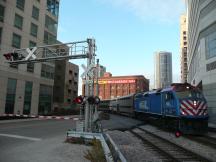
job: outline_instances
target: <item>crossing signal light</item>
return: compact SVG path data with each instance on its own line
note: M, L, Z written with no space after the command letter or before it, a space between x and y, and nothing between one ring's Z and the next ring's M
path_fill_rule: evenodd
M73 102L77 104L82 104L83 102L83 97L81 96L76 97L73 101Z
M12 60L14 61L19 60L23 60L21 59L26 58L20 54L19 54L15 52L14 53L10 53L4 54L3 55L6 59L7 60L13 61Z
M14 61L17 60L19 60L19 56L18 53L11 53L12 56Z
M100 102L100 98L98 96L94 97L95 96L90 96L90 98L89 96L87 100L88 102L88 103L93 105L94 104L99 104Z
M180 131L176 131L175 134L176 138L180 137L182 134Z
M100 103L100 99L97 95L95 98L95 104L99 104Z
M94 96L89 96L87 100L89 104L93 105L95 103L95 99Z
M3 56L7 59L5 60L10 60L10 62L12 58L12 54L10 53L6 53L8 54L3 54Z

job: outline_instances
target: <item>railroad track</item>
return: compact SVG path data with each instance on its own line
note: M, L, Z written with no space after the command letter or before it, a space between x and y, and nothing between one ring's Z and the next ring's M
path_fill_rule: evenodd
M211 132L216 133L216 128L210 127L208 127L208 131Z
M141 140L146 147L152 151L158 153L161 159L161 160L169 162L192 162L210 162L210 160L182 147L171 142L152 133L148 131L141 128L137 128L128 131L131 133L136 137Z

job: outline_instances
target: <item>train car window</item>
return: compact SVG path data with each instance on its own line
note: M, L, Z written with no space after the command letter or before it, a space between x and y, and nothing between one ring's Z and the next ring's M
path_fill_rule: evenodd
M165 98L166 101L172 100L174 98L172 93L166 93Z
M203 98L203 96L201 92L194 90L186 90L188 91L176 92L177 97L180 98L194 97L199 98Z
M162 94L157 92L156 95L160 95Z
M148 97L150 95L148 94L144 94L144 97Z
M169 92L165 94L165 103L166 107L173 107L173 101L174 97L172 93Z

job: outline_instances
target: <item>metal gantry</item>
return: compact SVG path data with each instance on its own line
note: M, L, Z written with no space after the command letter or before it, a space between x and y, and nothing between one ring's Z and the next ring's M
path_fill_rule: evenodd
M94 94L94 82L95 74L97 75L99 74L91 71L96 69L95 61L96 51L95 39L86 39L88 40L68 43L64 43L40 46L36 47L19 49L15 49L12 53L8 53L14 57L8 57L11 59L7 59L7 63L12 64L20 64L35 63L53 61L57 60L82 59L87 59L87 68L83 75L82 76L85 80L85 97L93 96ZM85 108L85 132L91 132L92 130L93 116L93 110L95 110L95 106L91 105L87 102L86 101ZM96 114L97 112L98 111L94 111ZM88 75L91 73L93 75Z

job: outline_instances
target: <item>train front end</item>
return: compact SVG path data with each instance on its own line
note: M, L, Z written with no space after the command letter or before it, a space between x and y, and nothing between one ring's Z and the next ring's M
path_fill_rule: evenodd
M174 87L176 94L177 99L178 97L179 103L179 115L180 119L179 126L179 130L185 134L196 134L198 135L207 133L208 129L208 117L207 102L201 91L194 87L189 84L182 84L184 85Z

